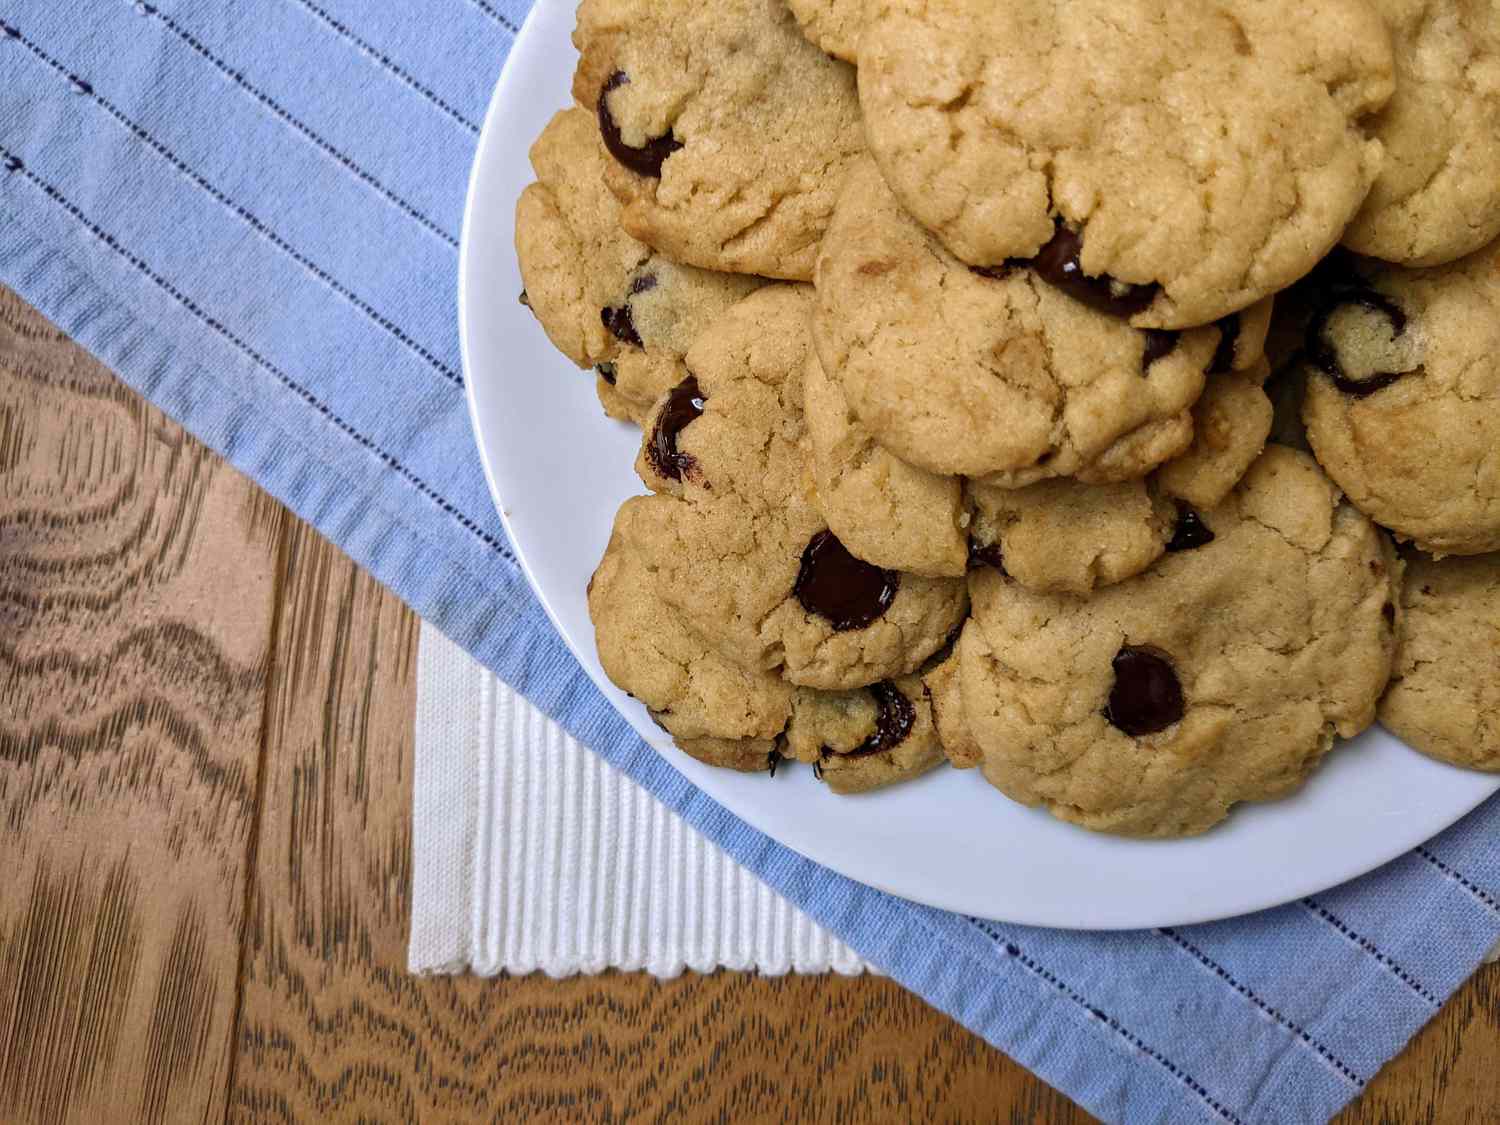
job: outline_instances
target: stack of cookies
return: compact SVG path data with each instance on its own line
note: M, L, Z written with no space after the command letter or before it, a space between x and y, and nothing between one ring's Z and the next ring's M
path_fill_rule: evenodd
M517 247L529 305L558 349L595 375L605 412L643 427L636 470L649 493L624 504L588 593L602 666L695 758L734 770L771 772L784 759L807 763L840 794L885 786L948 763L978 770L1004 795L1090 829L1149 837L1203 832L1241 801L1279 798L1297 790L1333 745L1380 720L1418 750L1468 768L1500 769L1500 264L1500 0L1006 0L582 0L573 97L531 149L537 178L517 204Z

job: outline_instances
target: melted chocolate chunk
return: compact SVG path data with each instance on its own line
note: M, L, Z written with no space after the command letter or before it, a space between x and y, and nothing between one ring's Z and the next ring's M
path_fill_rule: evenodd
M1144 330L1145 341L1142 368L1143 373L1149 370L1153 364L1173 353L1180 343L1180 333L1176 331L1152 329Z
M606 362L597 365L596 370L599 375L608 385L612 386L616 385L617 372L616 367L613 363Z
M650 139L644 146L637 148L626 144L608 106L608 94L631 80L623 71L615 71L603 85L597 103L597 113L601 134L606 147L614 159L627 169L641 176L659 178L663 164L667 157L684 146L669 132L666 136Z
M1216 536L1203 521L1199 513L1188 505L1178 502L1178 517L1174 530L1173 537L1166 547L1166 551L1174 553L1200 548L1214 541Z
M1409 320L1403 309L1388 297L1370 288L1360 287L1334 290L1308 323L1305 345L1307 359L1319 370L1328 376L1341 392L1357 398L1367 397L1393 384L1413 371L1374 373L1362 379L1351 379L1342 371L1336 347L1327 339L1326 330L1333 315L1341 308L1357 306L1386 317L1396 338L1404 335Z
M632 312L628 304L617 306L607 306L601 310L601 321L606 329L621 342L637 347L643 347L643 342L634 324Z
M803 554L793 593L808 612L824 617L839 632L867 627L886 613L898 592L900 577L898 572L884 570L853 557L831 531L825 530L813 537Z
M892 682L884 681L871 686L868 690L874 698L878 707L875 729L861 745L841 757L848 758L867 757L894 749L906 739L915 723L916 712L912 703Z
M1393 602L1387 601L1383 606L1382 611L1382 615L1386 622L1388 627L1394 627L1396 619L1396 610Z
M1127 318L1143 311L1150 306L1160 291L1160 286L1154 283L1144 285L1120 283L1108 276L1090 277L1084 273L1081 264L1082 236L1058 220L1053 238L1042 248L1031 262L1032 267L1045 281L1083 303L1097 310L1116 317Z
M524 307L531 308L528 292L523 288L520 293L518 299L519 303Z
M680 480L696 466L695 458L677 451L678 434L702 414L706 400L699 387L696 376L690 375L669 393L666 404L660 413L647 448L647 457L654 471L662 478Z
M1127 646L1120 650L1113 662L1115 681L1105 713L1109 722L1128 736L1141 737L1162 731L1181 720L1185 712L1184 699L1179 679L1171 662L1162 654L1154 650Z
M633 312L628 302L629 298L653 290L658 284L657 275L648 273L633 279L628 289L626 302L618 306L610 306L601 310L601 320L605 327L621 342L638 347L643 347L643 341L634 323Z
M1208 369L1209 374L1222 374L1232 371L1236 355L1237 343L1242 331L1242 323L1239 314L1233 314L1215 323L1220 333L1220 340Z
M1002 574L1006 574L1002 546L998 541L988 545L981 544L971 539L969 545L968 570L976 570L986 566L992 567Z

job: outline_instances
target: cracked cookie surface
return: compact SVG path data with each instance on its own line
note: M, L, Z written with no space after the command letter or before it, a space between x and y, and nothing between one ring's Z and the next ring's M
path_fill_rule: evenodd
M618 512L608 548L588 587L588 605L602 667L616 685L639 700L685 752L711 765L756 772L767 768L792 712L793 689L779 675L748 669L713 652L658 595L654 579L643 560L638 540L650 530L650 514L642 497L628 500Z
M580 105L597 109L607 141L614 138L617 158L606 163L606 183L623 204L621 223L632 235L677 260L712 269L807 281L845 168L863 149L863 132L851 66L826 56L804 37L782 0L727 0L712 5L675 0L583 0L573 40L581 52L572 90Z
M840 384L855 415L879 443L910 464L941 474L983 477L1005 474L998 482L1014 487L1061 475L1100 483L1140 477L1184 450L1191 441L1191 412L1221 337L1215 328L1151 335L1075 301L1023 268L982 275L957 260L903 211L872 162L865 160L851 170L820 254L815 338L825 371Z
M1223 502L1264 450L1273 415L1272 404L1260 384L1268 368L1263 359L1249 371L1213 375L1193 411L1193 442L1188 449L1148 478L1105 485L1084 484L1073 480L1053 480L1015 489L970 482L967 490L972 514L969 529L971 565L994 565L1032 591L1083 595L1142 573L1165 553L1192 548L1204 534L1200 513Z
M557 114L531 148L531 161L538 180L523 190L516 207L516 249L527 302L553 344L579 367L596 368L599 397L609 415L638 423L658 397L686 375L681 359L699 332L729 306L765 282L759 278L708 271L671 262L620 230L620 205L602 183L606 159L592 114L576 107Z
M810 354L804 384L804 405L816 504L834 533L854 555L878 566L932 576L963 576L968 562L968 538L963 527L963 484L957 477L941 476L908 464L880 446L850 411L841 387L827 376L815 354Z
M1251 370L1210 376L1205 392L1193 408L1193 440L1189 449L1159 470L1154 478L1163 491L1200 509L1219 505L1263 451L1273 426L1274 406L1263 386L1270 375L1270 365L1263 359Z
M973 513L970 534L977 564L996 566L1028 589L1082 596L1140 573L1163 555L1173 534L1177 516L1171 504L1144 480L1097 486L1057 479L1013 490L972 483L969 490Z
M657 495L646 499L654 524L642 545L661 595L722 655L754 669L777 669L798 685L836 691L860 687L911 673L944 644L968 609L965 582L958 578L931 578L877 568L853 558L833 536L812 499L812 480L806 461L801 386L809 357L810 290L802 286L771 286L737 304L699 338L687 358L701 406L686 424L668 434L670 402L661 403L648 421L637 471Z
M1272 446L1223 505L1202 514L1213 541L1167 557L1143 574L1083 599L1032 593L988 567L971 575L973 613L959 643L962 705L989 780L1010 797L1091 829L1131 835L1168 836L1202 832L1224 818L1234 803L1283 797L1299 787L1339 735L1351 737L1369 726L1392 667L1400 562L1380 531L1342 498L1309 456Z
M850 63L857 62L859 35L863 20L863 0L785 0L808 39L825 52Z
M1439 561L1423 558L1408 559L1397 663L1392 685L1380 705L1379 720L1398 737L1424 753L1455 765L1500 772L1500 554Z
M1399 536L1434 554L1480 554L1500 549L1500 246L1499 242L1452 265L1417 271L1365 262L1359 267L1363 274L1328 292L1307 328L1308 373L1303 408L1308 438L1320 463L1357 506Z
M1397 73L1396 92L1373 124L1373 133L1385 145L1385 161L1368 198L1344 236L1344 244L1360 253L1411 266L1431 266L1453 261L1500 237L1500 0L1371 0L1392 29Z
M1148 290L1134 324L1162 328L1202 325L1277 291L1307 272L1338 240L1380 170L1382 147L1362 130L1363 119L1386 103L1394 84L1390 33L1365 0L1315 0L1311 3L1217 0L1178 5L1161 0L871 0L860 43L859 88L872 152L902 203L961 260L985 268L1034 257L1063 228L1082 234L1081 272Z

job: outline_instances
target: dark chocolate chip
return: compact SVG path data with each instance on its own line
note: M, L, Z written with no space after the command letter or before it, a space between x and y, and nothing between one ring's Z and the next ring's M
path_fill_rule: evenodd
M986 566L994 568L1002 574L1006 574L1002 546L998 541L992 544L981 544L971 539L969 545L968 570L976 570Z
M1106 314L1126 318L1141 312L1151 305L1161 290L1158 284L1132 284L1120 283L1106 275L1091 277L1084 273L1081 265L1082 237L1059 220L1053 238L1042 248L1031 262L1032 267L1045 281L1083 303Z
M1233 314L1215 323L1221 335L1214 355L1207 371L1211 374L1223 374L1233 370L1236 353L1237 343L1242 331L1242 323L1239 314Z
M633 279L628 289L626 302L616 306L610 306L601 310L601 320L605 327L620 341L633 346L642 347L643 341L634 323L633 313L627 298L648 292L657 286L659 280L655 274L649 273Z
M1142 368L1143 373L1149 370L1153 364L1169 355L1176 350L1180 341L1180 333L1176 331L1153 329L1144 330L1145 341Z
M626 144L608 106L608 93L631 81L623 71L615 71L603 85L597 103L597 114L602 137L606 147L614 159L627 169L641 176L659 178L663 164L668 157L684 146L669 132L666 136L650 139L644 146L637 148Z
M1394 627L1396 619L1396 609L1392 602L1387 601L1382 608L1382 614L1388 626Z
M617 373L615 364L608 362L597 365L596 370L599 375L608 385L612 386L616 385Z
M839 632L867 627L886 613L893 601L899 588L900 576L898 572L885 570L853 557L831 531L825 530L814 536L804 551L794 589L795 596L807 611L825 618Z
M1167 546L1166 550L1173 553L1196 549L1205 546L1214 541L1215 535L1203 521L1199 513L1188 505L1177 502L1178 517L1175 525L1173 537Z
M643 347L643 342L634 324L632 311L627 303L619 306L607 306L601 310L601 321L607 330L621 342L637 347Z
M654 471L662 478L680 480L695 467L697 461L689 455L679 452L677 446L678 434L702 414L706 400L694 375L690 375L668 394L666 404L660 412L647 449L647 457Z
M871 686L868 690L877 702L876 728L863 743L842 757L846 758L867 757L888 751L900 745L910 733L915 723L916 712L912 703L892 682L884 681Z
M1127 646L1120 649L1113 661L1115 680L1105 713L1109 722L1127 735L1140 737L1163 731L1181 719L1186 711L1180 682L1172 664L1163 654L1151 649Z
M1326 330L1333 315L1341 308L1357 306L1384 316L1390 323L1393 335L1397 337L1404 335L1408 321L1405 311L1387 296L1367 287L1334 290L1308 323L1305 342L1307 358L1316 368L1328 376L1341 392L1357 398L1367 397L1393 384L1414 371L1392 372L1378 372L1361 379L1351 379L1342 371L1336 347L1327 339Z

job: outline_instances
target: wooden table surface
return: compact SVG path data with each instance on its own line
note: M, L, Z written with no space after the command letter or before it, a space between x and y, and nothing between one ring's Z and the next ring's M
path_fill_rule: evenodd
M405 973L411 840L410 797L417 621L406 608L317 535L124 386L7 290L0 293L0 859L0 1122L415 1120L827 1120L1089 1121L1085 1113L960 1027L886 980L720 974L662 982L629 973L570 979L415 979ZM1500 973L1491 967L1468 985L1345 1115L1348 1122L1494 1122L1500 1113Z

